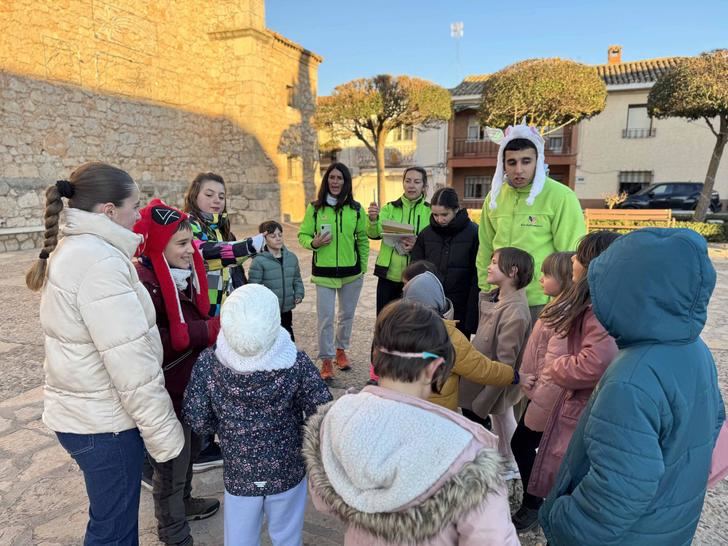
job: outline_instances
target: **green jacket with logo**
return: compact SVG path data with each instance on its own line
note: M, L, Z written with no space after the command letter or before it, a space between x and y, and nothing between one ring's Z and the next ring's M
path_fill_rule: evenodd
M331 288L339 288L361 277L368 267L369 243L366 233L366 213L356 201L351 205L346 205L338 210L326 205L316 210L312 203L308 206L298 234L299 243L305 248L313 251L311 280L314 284ZM331 242L327 245L314 249L311 244L315 234L320 232L323 224L331 225Z
M529 306L543 305L547 303L549 298L544 294L539 282L542 263L547 256L554 252L575 250L580 240L585 234L585 222L580 204L574 192L566 186L548 177L542 190L531 207L525 203L531 189L531 185L517 189L504 182L498 197L496 209L489 208L490 194L486 196L483 206L479 226L479 250L476 262L478 273L478 284L481 290L488 291L494 288L487 283L487 268L494 250L504 247L516 247L528 252L533 256L535 264L533 280L526 288Z
M389 202L382 208L376 222L371 222L367 215L367 234L369 238L377 240L382 238L382 220L389 220L414 226L416 235L429 226L431 210L430 204L426 202L423 196L412 202L403 195L399 199ZM393 247L382 242L374 271L374 275L396 282L402 282L402 273L409 263L410 259L408 255L401 255L395 251Z

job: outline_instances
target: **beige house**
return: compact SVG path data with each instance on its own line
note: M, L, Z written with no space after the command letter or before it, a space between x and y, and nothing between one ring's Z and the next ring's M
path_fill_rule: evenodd
M679 57L622 62L622 47L612 45L608 50L608 63L594 66L605 82L608 91L605 109L598 115L573 127L566 127L561 133L549 135L546 145L546 158L552 177L573 188L584 207L604 207L604 196L622 191L632 192L651 183L664 182L703 182L715 141L714 137L704 120L690 121L683 118L653 119L648 116L646 107L649 91L659 76L675 64ZM448 170L448 184L455 187L470 208L479 208L489 188L497 157L497 147L487 139L477 120L477 111L486 74L468 77L451 91L454 115L450 123L447 160ZM724 158L718 172L715 187L723 200L728 199L728 158Z
M436 187L446 186L446 166L444 162L447 145L447 123L443 122L433 129L425 129L408 126L393 131L388 135L385 152L385 193L382 197L382 203L397 199L402 193L402 176L405 168L411 166L420 166L426 169L428 176L428 195L432 195ZM374 157L361 141L354 137L332 142L330 135L323 130L319 135L319 141L324 147L320 153L320 173L324 173L332 161L342 162L349 167L352 173L353 190L355 199L367 206L376 194L377 184L376 164Z
M141 0L69 0L49 3L30 0L0 1L0 251L31 247L38 243L45 187L84 161L101 160L129 170L147 198L155 194L179 206L186 187L198 171L218 171L228 181L229 207L235 222L254 224L268 218L302 219L306 201L313 196L317 172L317 137L311 121L315 108L319 56L266 28L264 0L217 0L213 2L148 2ZM293 177L289 174L290 163L301 165Z
M608 93L606 106L602 113L579 124L579 140L575 189L584 206L604 206L603 195L623 191L632 192L650 183L667 182L703 182L716 139L704 120L690 121L682 118L653 119L648 116L646 106L649 92L658 77L678 61L678 57L621 62L621 47L615 46L609 49L608 63L595 67L606 83ZM728 158L724 158L718 172L715 187L723 200L728 199Z

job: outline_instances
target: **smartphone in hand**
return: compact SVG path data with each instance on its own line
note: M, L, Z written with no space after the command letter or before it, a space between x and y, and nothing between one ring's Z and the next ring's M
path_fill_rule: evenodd
M331 235L331 224L322 224L320 229L320 233L322 236L327 235Z

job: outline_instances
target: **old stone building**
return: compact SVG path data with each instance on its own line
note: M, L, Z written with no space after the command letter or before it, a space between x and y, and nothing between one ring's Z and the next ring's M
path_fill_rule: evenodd
M1 0L0 9L0 251L31 247L39 240L45 187L87 160L102 160L127 169L139 184L145 196L157 195L179 206L186 186L198 171L215 171L226 177L233 221L254 224L266 218L300 219L315 187L317 146L312 122L320 57L264 27L264 0L175 1L111 0Z

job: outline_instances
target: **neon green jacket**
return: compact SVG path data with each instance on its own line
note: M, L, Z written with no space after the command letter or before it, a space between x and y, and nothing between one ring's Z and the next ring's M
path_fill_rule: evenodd
M399 199L387 203L381 210L377 222L371 222L367 215L367 234L370 239L381 240L382 232L382 220L389 220L412 225L415 229L415 233L418 234L429 225L431 211L430 204L426 202L423 196L412 202L403 195ZM396 282L402 282L402 273L409 263L410 259L408 255L401 255L395 251L393 247L382 242L374 271L374 275Z
M490 193L486 197L483 205L479 227L479 249L476 261L478 273L478 284L481 290L488 291L494 288L487 283L487 268L494 250L504 247L516 247L528 252L533 256L535 262L534 277L526 290L529 306L545 305L549 299L543 292L539 282L542 263L547 256L554 252L575 250L579 241L585 234L585 222L580 204L574 192L566 186L548 177L542 190L531 207L525 203L531 189L531 185L516 190L505 182L496 201L497 206L494 210L489 208Z
M312 204L308 206L298 234L299 243L305 248L313 251L311 280L314 284L331 288L339 288L361 277L367 271L369 252L369 242L366 235L366 213L358 202L354 202L353 205L346 205L337 211L332 206L324 205L317 212ZM316 249L312 248L311 243L316 233L320 231L323 224L330 224L332 240L329 244Z

